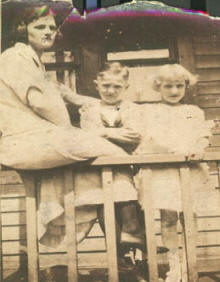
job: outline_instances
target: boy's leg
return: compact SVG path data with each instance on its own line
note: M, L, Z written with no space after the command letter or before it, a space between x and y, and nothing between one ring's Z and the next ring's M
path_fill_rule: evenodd
M119 270L124 271L128 271L132 269L134 267L127 263L126 262L124 256L130 250L127 247L120 244L121 236L121 222L119 208L117 204L115 208L116 220L116 232L117 248L117 252L118 260ZM105 234L104 217L104 210L103 205L102 205L98 207L97 213L100 226L104 234Z
M121 243L138 244L143 244L143 236L144 232L143 231L143 227L141 227L140 219L138 216L138 207L137 203L133 202L129 202L125 203L120 203L118 208L119 210L121 221Z

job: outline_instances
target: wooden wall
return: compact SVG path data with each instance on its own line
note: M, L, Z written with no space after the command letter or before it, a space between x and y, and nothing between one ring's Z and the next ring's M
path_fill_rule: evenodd
M194 97L194 102L202 108L205 112L206 118L209 120L215 120L216 126L213 132L213 136L210 141L211 142L211 146L210 150L219 150L220 144L220 130L219 126L220 114L220 37L212 36L203 37L194 37L192 40L192 48L194 59L194 68L195 72L199 77L199 81L197 89L197 92Z

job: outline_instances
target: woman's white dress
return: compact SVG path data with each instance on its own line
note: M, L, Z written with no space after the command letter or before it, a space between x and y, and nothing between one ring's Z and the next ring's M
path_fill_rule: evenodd
M39 188L39 192L40 196L38 213L39 227L38 229L40 242L44 243L49 246L55 246L56 244L52 238L60 235L64 236L65 230L63 217L64 213L63 203L64 189L63 175L57 167L82 161L100 156L115 155L126 155L125 151L104 139L97 136L91 132L87 132L75 127L65 127L57 125L53 122L44 118L44 114L41 115L32 108L29 103L28 94L29 89L36 88L41 93L38 95L46 95L50 100L49 109L53 109L51 115L54 120L58 120L69 121L69 116L62 95L65 87L52 82L47 77L46 72L33 49L29 46L22 43L17 43L14 47L7 49L0 57L0 87L1 91L0 100L0 129L1 133L0 144L0 156L1 164L17 169L30 170L54 168L41 174L41 184ZM76 208L77 237L78 241L82 240L90 229L97 216L96 211L96 206L90 206L95 202L89 198L85 189L81 189L84 179L75 178L76 203L77 209ZM48 110L46 104L44 110Z

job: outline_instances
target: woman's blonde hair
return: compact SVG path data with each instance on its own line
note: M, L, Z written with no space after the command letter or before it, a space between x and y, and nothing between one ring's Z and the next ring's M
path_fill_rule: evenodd
M178 79L182 79L185 81L186 85L186 87L189 87L195 85L197 82L197 76L191 73L185 68L182 65L178 64L167 64L162 66L156 71L156 72L153 78L153 89L157 91L159 91L160 87L162 82L168 80L172 80L176 78Z

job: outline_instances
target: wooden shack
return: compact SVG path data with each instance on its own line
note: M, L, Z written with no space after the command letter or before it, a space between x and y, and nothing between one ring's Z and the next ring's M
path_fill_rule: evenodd
M204 110L207 119L215 121L215 126L208 151L220 151L220 21L212 19L202 15L195 15L167 8L163 10L156 10L149 6L144 7L123 5L119 8L112 8L88 14L86 18L81 18L73 11L62 26L63 38L51 52L46 53L44 58L48 72L51 77L67 84L81 94L97 97L97 93L93 81L102 65L107 61L119 61L129 67L131 76L130 86L126 98L139 103L154 103L160 100L157 94L150 89L150 75L159 65L178 62L200 77L197 89L187 94L185 102L198 104ZM0 201L2 224L3 264L5 281L12 281L13 277L19 266L25 259L24 253L20 251L20 244L26 240L25 221L25 192L21 179L15 171L0 171ZM220 169L218 162L210 162L210 172L213 183L212 189L203 196L213 203L213 212L197 214L198 224L197 249L198 269L201 275L206 276L200 281L219 281L220 264ZM86 239L79 247L79 265L84 270L106 267L105 240L97 224ZM41 266L49 265L57 254L49 256L42 256ZM72 113L76 110L70 108L70 112L73 116L73 122L77 123L77 115ZM158 238L160 235L160 221L157 213L156 217L158 221L157 230ZM146 79L146 84L142 85Z

